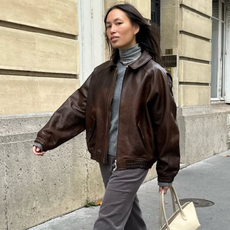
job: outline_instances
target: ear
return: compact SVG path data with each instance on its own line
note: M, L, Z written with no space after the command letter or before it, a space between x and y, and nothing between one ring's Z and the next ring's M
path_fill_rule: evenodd
M140 28L141 27L137 24L134 24L134 33L135 35L139 32Z

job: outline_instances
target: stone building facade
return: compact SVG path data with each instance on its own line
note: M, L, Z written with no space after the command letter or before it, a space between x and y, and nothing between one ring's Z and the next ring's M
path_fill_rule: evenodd
M51 0L0 0L1 13L0 20L0 166L0 202L0 229L26 229L52 218L59 216L83 206L89 201L100 200L104 192L97 164L89 159L89 155L86 149L84 133L40 158L32 154L31 147L37 131L42 127L52 114L70 94L74 92L87 78L95 66L106 60L108 56L108 52L106 48L103 20L106 10L118 1L114 0L67 0L63 1ZM126 0L138 8L146 19L155 21L160 25L161 35L161 45L164 64L173 77L175 99L178 106L178 124L180 128L181 164L188 165L230 148L230 79L230 0ZM155 174L154 167L149 174L147 179L153 178Z

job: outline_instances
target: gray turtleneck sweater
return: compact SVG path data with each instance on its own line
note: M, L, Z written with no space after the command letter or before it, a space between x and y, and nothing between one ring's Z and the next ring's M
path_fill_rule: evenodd
M118 69L117 75L116 82L113 99L112 102L112 111L110 128L109 135L109 145L108 154L111 155L116 156L117 140L118 129L119 111L120 98L125 71L129 64L130 64L136 60L141 56L141 49L137 43L136 45L127 49L119 50L120 59L119 60L117 64L117 71Z

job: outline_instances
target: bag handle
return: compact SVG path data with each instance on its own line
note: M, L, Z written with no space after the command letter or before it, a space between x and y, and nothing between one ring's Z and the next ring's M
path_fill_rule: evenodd
M170 189L172 201L173 206L173 210L174 214L176 212L176 208L175 204L177 204L180 212L181 212L181 214L182 218L186 220L186 217L184 213L178 197L176 192L173 186L171 186ZM164 192L162 192L161 195L160 203L160 207L159 222L161 228L162 226L162 218L164 218L167 228L167 230L171 230L170 229L168 221L165 210L164 199Z

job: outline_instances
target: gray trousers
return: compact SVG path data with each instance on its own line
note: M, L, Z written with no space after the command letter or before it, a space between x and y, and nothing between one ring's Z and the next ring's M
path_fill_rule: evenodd
M93 230L147 230L144 220L142 219L142 215L141 210L139 206L139 201L136 194L140 186L144 180L147 174L148 170L144 169L136 169L118 170L114 170L115 166L114 162L116 157L109 156L109 165L100 165L101 172L106 190L105 193L102 204L100 208L98 219L96 221Z

